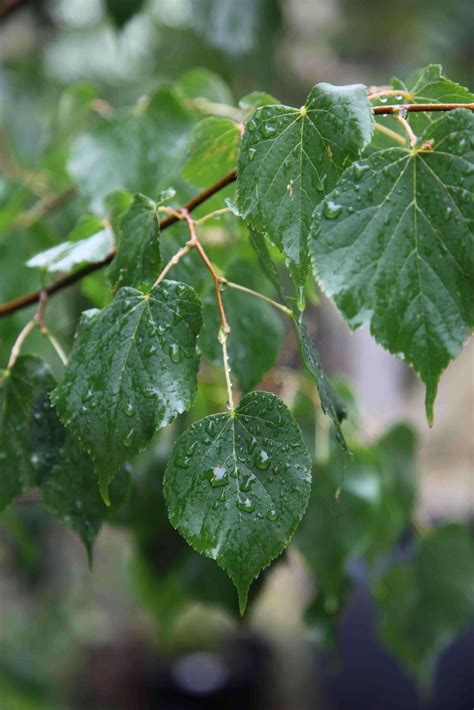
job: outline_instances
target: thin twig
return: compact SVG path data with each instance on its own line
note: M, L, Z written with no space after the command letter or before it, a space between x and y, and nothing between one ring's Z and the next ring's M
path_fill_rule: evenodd
M197 250L202 260L211 274L215 285L216 297L221 319L221 326L222 330L226 335L230 334L231 329L227 320L224 307L220 285L219 277L212 263L208 257L204 249L197 236L194 222L190 216L187 209L180 210L187 223L190 235L190 242Z
M241 285L227 280L225 277L218 277L220 283L226 286L240 291L263 300L267 302L291 318L293 318L293 312L288 308L282 304L268 297L263 294Z
M408 112L443 112L450 111L455 109L462 108L474 111L474 103L450 103L440 104L436 103L430 104L427 103L423 104L406 104L401 107ZM384 105L380 106L373 106L371 111L375 114L390 114L399 113L401 106L399 105Z
M60 344L54 335L50 331L47 327L41 330L42 334L48 339L61 361L64 366L66 367L68 363L68 358L65 352Z
M14 312L27 307L39 301L40 295L43 289L50 296L76 283L85 277L101 269L111 263L116 253L115 247L102 261L88 265L71 274L61 277L44 288L17 298L0 305L0 317L8 315ZM198 194L183 205L183 208L190 212L206 201L215 194L236 180L237 174L235 169L221 179ZM160 227L161 231L169 227L179 221L179 217L175 215L169 215L160 222Z
M35 318L40 328L41 332L49 341L65 367L68 362L68 358L62 347L56 337L52 334L47 325L45 317L46 315L46 306L48 297L46 291L41 291L38 310Z

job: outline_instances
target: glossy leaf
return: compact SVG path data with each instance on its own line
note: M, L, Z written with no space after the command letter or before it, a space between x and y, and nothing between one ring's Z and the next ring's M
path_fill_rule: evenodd
M124 286L131 286L143 291L151 288L159 274L162 266L162 261L160 253L160 232L159 219L157 211L158 204L143 194L135 194L132 202L125 214L121 217L119 229L119 241L116 255L108 271L108 276L114 290Z
M474 175L472 139L474 127L474 115L462 108L444 115L431 125L419 141L415 150L396 148L378 152L350 167L341 179L338 187L316 211L310 247L315 275L324 291L332 298L351 327L370 325L371 333L382 346L411 363L426 386L426 410L429 423L433 421L433 405L441 372L460 351L474 321L473 300L473 239L474 205L472 198Z
M243 391L247 391L260 382L265 372L275 365L282 341L283 329L281 319L272 306L253 296L229 287L223 291L223 300L227 318L232 329L228 341L229 360L233 375L237 378ZM199 340L200 346L205 356L213 365L222 366L222 348L218 340L218 333L220 325L220 318L216 303L215 293L210 292L203 301L203 319L204 323ZM251 288L256 288L256 279L250 266L245 262L235 262L226 273L229 280Z
M205 187L216 181L236 167L241 137L240 131L236 122L228 118L208 117L199 122L194 128L191 135L188 159L182 171L182 176L192 184L198 187Z
M264 234L283 252L293 265L292 270L298 284L303 283L308 270L307 241L314 208L335 185L343 169L358 157L371 138L373 121L365 87L361 85L338 87L322 82L313 88L304 106L299 109L281 105L269 105L258 109L248 122L243 137L238 169L238 204L243 216L252 228Z
M36 423L33 413L35 402L42 394L46 388L51 388L54 383L51 373L43 362L37 357L26 355L19 357L11 371L0 370L0 509L4 508L18 495L35 484L36 477L34 452L31 446L32 430Z
M383 640L389 649L404 666L426 685L432 673L437 656L468 625L474 614L474 547L471 536L463 526L455 524L447 524L416 541L412 559L392 567L380 578L375 586L376 607Z
M212 415L196 423L181 435L175 443L165 474L164 491L171 522L195 550L217 561L230 577L237 588L241 613L245 610L250 585L259 572L281 553L291 538L305 511L310 491L310 460L298 426L283 402L271 393L253 392L243 398L234 413Z
M40 253L31 258L27 263L27 267L40 269L50 273L61 272L70 272L87 264L98 263L102 261L108 256L114 245L114 239L111 231L101 220L94 216L86 216L81 219L71 234L69 240Z
M196 389L196 376L199 363L196 341L201 325L201 305L193 290L186 285L164 280L148 294L126 287L119 290L113 302L101 312L94 311L83 314L69 363L62 381L53 393L53 401L64 424L73 429L94 462L104 500L108 500L108 485L123 465L148 444L155 432L192 405Z

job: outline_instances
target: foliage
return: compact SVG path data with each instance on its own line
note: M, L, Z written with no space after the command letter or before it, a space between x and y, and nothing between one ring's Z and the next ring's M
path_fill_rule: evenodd
M412 670L425 679L435 654L469 619L474 601L457 583L470 544L463 529L448 527L422 536L411 559L379 576L377 565L412 521L415 493L413 472L414 433L399 424L374 443L362 445L351 411L327 376L309 331L310 265L318 286L330 297L351 329L367 325L381 346L410 363L426 386L426 412L430 425L440 374L459 353L472 327L474 131L473 95L431 66L404 83L394 79L393 89L316 84L301 109L281 104L264 92L253 92L236 104L222 80L199 71L158 87L131 107L116 109L95 99L91 89L73 87L64 93L50 122L54 129L36 159L48 176L56 199L37 204L26 183L5 177L0 184L0 220L6 244L19 231L32 241L26 250L0 246L3 270L14 270L17 284L24 265L37 270L39 290L25 305L39 304L15 340L7 327L1 337L12 347L0 376L0 506L36 486L49 512L79 534L91 558L94 540L105 518L130 528L138 544L142 585L153 597L156 580L147 555L157 535L170 561L162 568L164 582L153 603L158 615L180 608L192 597L228 607L228 582L223 583L223 600L203 582L222 574L186 547L174 529L200 554L217 562L236 585L242 615L252 582L292 540L316 578L318 593L306 612L309 623L329 638L352 585L347 565L357 555L365 555L371 573L387 646ZM268 374L278 360L284 334L296 343L311 379L293 369L293 374L318 400L325 417L311 408L318 429L326 432L328 456L308 453L308 431L301 431L295 417L306 396L291 408L273 392L249 391L268 376L268 389L278 387ZM75 282L84 286L74 313L79 326L68 358L55 337L49 297ZM235 11L233 3L195 2L198 34L210 32L217 47L226 44ZM20 353L32 331L40 330L66 364L56 378L40 357ZM166 432L177 436L167 460L142 476L139 452L152 451L155 433L177 420ZM118 27L128 22L136 10L124 1L109 8ZM420 616L425 629L416 653L403 636ZM246 37L252 38L265 18L266 3L258 2ZM187 427L200 379L209 401L196 400L199 419ZM428 572L432 565L448 580L438 597ZM0 316L9 316L26 306L15 301L1 307ZM384 114L390 114L398 130L379 128ZM245 37L233 44L235 55L247 52ZM457 550L449 567L442 567L449 547ZM0 284L4 301L16 294ZM442 616L443 603L459 609ZM423 111L424 103L437 104L440 110ZM98 275L108 263L107 281ZM208 28L209 12L217 26Z

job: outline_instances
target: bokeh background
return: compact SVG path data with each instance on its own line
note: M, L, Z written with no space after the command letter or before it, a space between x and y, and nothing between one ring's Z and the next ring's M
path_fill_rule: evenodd
M243 622L214 604L212 589L202 595L209 603L190 601L175 615L172 601L180 594L170 581L162 585L160 575L176 552L160 540L153 552L154 573L136 553L136 542L121 525L106 526L97 540L93 573L88 572L83 549L71 532L51 521L37 501L24 499L0 516L0 710L21 710L260 707L290 710L312 708L395 710L462 710L473 707L474 629L468 630L442 655L431 691L419 694L412 679L379 644L363 566L351 559L354 590L338 623L336 653L329 652L323 638L306 630L301 619L314 589L297 555L290 553L266 575L250 613ZM152 0L135 3L137 12L126 22L128 0L69 0L21 2L0 2L0 181L29 170L33 176L52 129L52 113L65 87L77 83L95 84L100 98L115 106L130 105L164 81L175 80L198 66L219 74L236 98L259 88L292 105L301 105L316 82L384 84L394 75L406 79L413 70L430 63L441 63L448 77L474 88L474 3L470 0L402 0L392 3L369 0ZM347 378L358 402L361 435L370 442L400 419L413 424L418 436L416 471L419 489L415 523L421 527L452 519L472 523L474 497L473 474L474 375L473 348L469 344L444 375L436 404L434 429L430 431L425 423L422 388L407 366L378 347L365 330L351 333L324 298L308 317L329 373ZM10 268L14 261L31 254L31 239L19 230L14 240L0 239L0 301L7 300L35 286L35 274ZM76 322L72 315L100 297L100 283L93 280L78 294L67 295L64 303L55 305L51 320L60 338L69 342ZM288 339L274 375L290 398L293 382L285 367L295 364L295 343ZM0 353L3 359L25 315L0 322ZM170 445L165 435L158 439L151 455L162 462ZM0 191L0 228L11 203ZM204 412L212 405L212 392L206 390L198 404ZM40 222L36 227L37 246L49 238ZM57 234L71 216L67 214L53 223ZM30 346L36 351L44 347L39 341Z

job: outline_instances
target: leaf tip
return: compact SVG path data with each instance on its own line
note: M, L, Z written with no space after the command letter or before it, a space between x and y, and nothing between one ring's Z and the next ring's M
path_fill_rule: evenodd
M238 591L239 609L240 616L243 617L247 608L249 587L247 586L245 587L240 587L236 590Z

